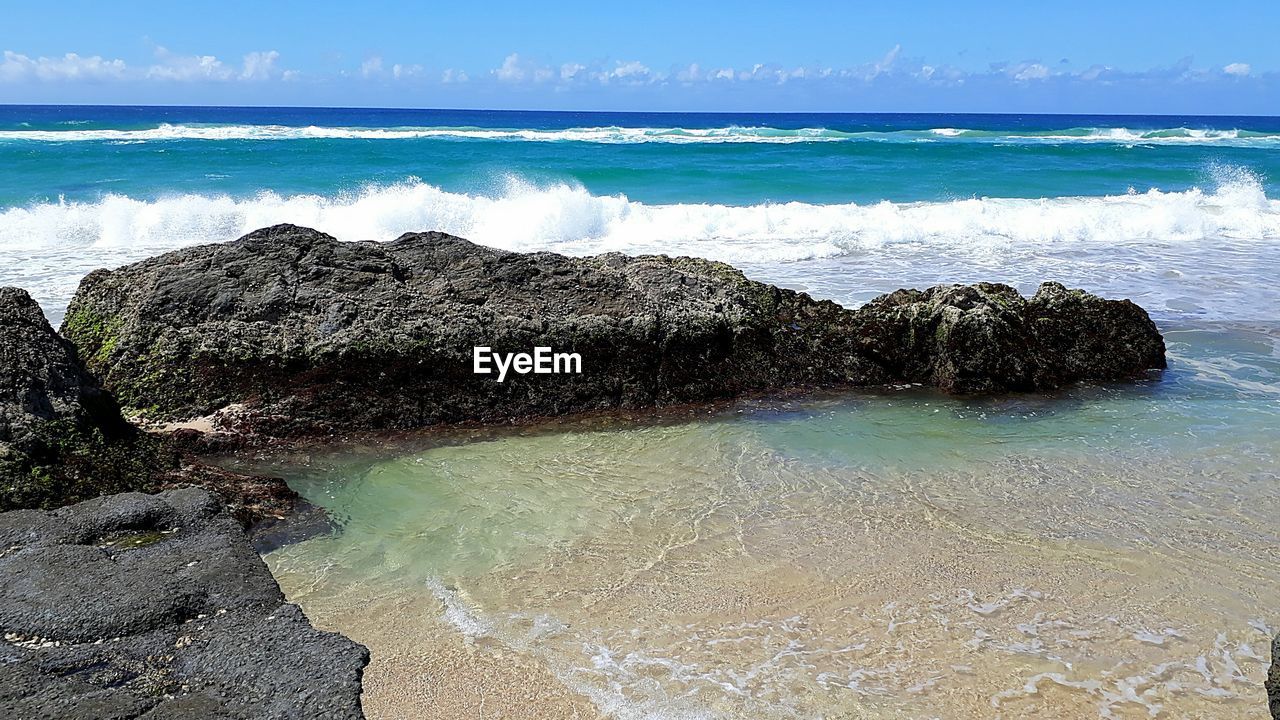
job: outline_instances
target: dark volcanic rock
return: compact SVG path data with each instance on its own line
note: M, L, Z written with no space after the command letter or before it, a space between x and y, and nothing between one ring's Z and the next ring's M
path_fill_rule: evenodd
M1111 301L1054 283L1044 283L1029 301L1008 285L980 283L970 286L938 286L924 291L902 290L877 298L856 312L863 332L876 356L896 376L908 381L934 385L948 392L984 392L1010 390L1044 390L1081 380L1122 380L1136 378L1148 369L1165 367L1165 346L1157 329L1144 310L1127 300Z
M176 466L157 473L153 478L154 490L172 489L195 486L212 491L220 497L231 514L246 528L252 527L255 533L264 525L269 525L294 512L314 513L316 509L304 501L280 477L244 474L206 463L192 457L183 456Z
M223 409L222 423L270 434L363 428L407 428L452 421L492 422L594 409L643 407L724 397L753 388L891 379L853 349L855 341L843 327L848 314L837 305L750 281L727 265L697 260L613 255L577 259L551 254L520 254L488 249L442 233L407 235L392 243L345 243L305 228L277 225L231 243L182 250L111 272L98 271L85 278L69 309L63 332L93 358L91 365L124 403L160 420L181 420ZM473 375L472 351L478 344L502 352L530 352L537 345L582 355L583 374L510 376L500 384L493 375Z
M447 421L497 422L599 409L634 408L713 400L751 390L925 381L953 391L1047 389L1075 379L1131 379L1165 363L1160 335L1141 308L1047 285L1031 302L1000 285L895 292L857 311L755 281L723 263L663 256L570 258L548 253L522 254L489 249L442 233L408 234L391 243L344 243L306 227L274 226L229 243L181 250L113 271L95 271L82 282L62 328L121 402L155 421L181 421L212 414L218 427L272 436L363 429L413 428ZM487 346L500 353L531 352L536 345L582 355L582 374L481 375L472 372L474 346Z
M51 512L23 510L0 515L0 666L0 718L360 718L361 673L368 659L367 650L341 636L315 630L296 606L287 603L261 559L254 553L239 526L207 491L186 488L153 495L130 493L100 498Z
M1276 635L1272 643L1272 662L1265 685L1271 715L1274 720L1280 720L1280 635Z
M114 398L86 370L72 345L52 330L39 307L24 290L0 287L0 511L26 507L53 508L109 493L198 485L218 491L230 505L235 516L247 525L287 514L299 499L280 478L249 476L201 463L182 450L182 432L162 438L141 431L123 418Z
M82 366L73 346L53 332L37 303L22 289L0 287L0 511L20 507L55 506L109 492L145 488L159 458L157 446L123 419L114 400Z

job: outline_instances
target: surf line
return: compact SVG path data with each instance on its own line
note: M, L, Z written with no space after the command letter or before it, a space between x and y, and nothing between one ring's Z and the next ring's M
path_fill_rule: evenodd
M493 374L496 368L498 383L504 382L509 370L513 370L519 374L582 374L582 357L577 353L554 352L550 347L535 346L532 353L497 353L487 346L474 346L473 351L473 374Z

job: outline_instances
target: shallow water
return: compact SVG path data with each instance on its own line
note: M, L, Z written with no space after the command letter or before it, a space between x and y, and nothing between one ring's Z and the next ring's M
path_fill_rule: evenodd
M1169 328L1172 365L1164 376L1132 387L1078 387L1056 396L958 400L919 390L741 403L710 415L658 421L582 420L541 428L426 438L397 445L271 460L304 496L332 512L343 532L277 550L266 559L288 595L322 625L348 633L374 650L369 707L378 716L421 713L442 718L467 705L456 696L405 694L403 687L500 658L536 667L538 680L587 697L597 711L616 717L900 718L1133 717L1265 718L1264 665L1277 619L1280 491L1274 414L1280 338L1274 327ZM436 658L432 645L463 650Z

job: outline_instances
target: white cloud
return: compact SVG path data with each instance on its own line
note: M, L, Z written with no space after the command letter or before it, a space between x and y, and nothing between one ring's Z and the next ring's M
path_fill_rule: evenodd
M686 85L702 82L733 81L738 82L773 82L780 84L795 80L824 77L824 73L828 74L832 71L800 66L791 69L762 63L753 64L750 69L738 70L726 68L703 70L700 64L694 63L686 67L675 69L670 76L659 73L650 73L647 79L652 83L663 83L671 79Z
M397 63L392 66L392 76L396 79L402 79L421 75L424 70L423 66L418 64L406 65Z
M373 56L368 58L362 63L360 71L362 77L368 78L383 75L383 59L379 56Z
M1050 76L1050 71L1048 67L1040 63L1024 63L1010 69L1011 76L1017 81L1043 80Z
M1102 65L1093 65L1078 75L1081 80L1088 81L1095 81L1113 72L1113 67Z
M561 85L569 85L586 82L601 84L617 83L626 84L643 84L660 82L666 79L665 75L658 73L639 61L616 62L612 67L597 65L591 66L580 63L565 63L556 68L526 60L516 52L505 57L501 66L489 72L500 82L515 83L525 82L540 83L556 82Z
M901 45L897 44L892 48L879 61L874 64L870 73L866 79L870 80L890 71L896 62L901 52Z
M505 58L503 64L498 68L489 72L499 80L504 82L519 83L527 80L537 83L544 83L553 79L557 76L557 72L547 66L524 60L516 53L512 53Z
M373 55L368 57L362 62L359 72L360 77L367 79L385 78L389 75L396 80L406 79L421 75L424 70L423 65L397 63L391 64L389 70L381 55Z
M756 63L746 67L707 67L698 62L673 67L668 71L657 71L638 59L589 64L570 62L553 67L528 60L517 53L507 55L499 67L489 71L489 76L503 83L550 83L561 89L589 84L598 85L638 85L661 86L673 83L690 86L702 83L771 83L775 84L833 82L885 82L889 79L940 86L962 86L969 77L991 77L1022 82L1055 78L1080 77L1069 73L1056 73L1039 62L994 65L987 73L972 73L947 65L926 64L920 59L905 56L901 45L893 45L880 58L861 65L843 68L824 66L783 66L767 63ZM441 80L449 82L447 73Z
M34 79L45 81L72 80L104 80L121 78L126 74L127 67L124 61L117 59L107 60L99 56L84 57L74 53L68 53L59 58L40 57L34 58L21 54L6 50L0 63L0 80L15 81Z
M1235 62L1219 67L1195 67L1189 57L1169 66L1127 71L1099 64L1077 69L1029 60L1016 63L997 63L982 71L970 71L905 55L901 45L895 45L878 59L845 67L817 65L785 66L764 62L741 66L712 66L697 62L656 70L639 59L552 64L526 58L515 52L505 56L500 66L473 80L464 69L428 70L421 65L385 61L381 55L370 55L359 65L359 73L349 67L336 77L403 80L420 77L444 85L478 82L542 85L560 91L597 86L632 86L663 87L673 83L692 88L702 84L770 83L854 88L862 84L913 84L932 87L956 87L971 83L1001 83L1014 87L1035 83L1096 83L1103 85L1146 82L1275 82L1278 74L1255 70L1248 63ZM290 81L301 78L299 71L282 68L280 52L269 50L247 53L238 63L210 55L181 55L156 45L152 61L134 66L122 60L70 53L53 57L33 57L9 50L0 57L0 82L27 83L70 81L89 82L177 82L200 83Z
M280 74L275 65L280 56L276 50L261 52L251 52L244 56L243 69L240 75L241 79L258 81L272 79Z
M281 70L276 67L280 54L275 50L252 52L245 55L240 68L229 65L213 55L177 55L161 45L154 50L155 62L144 70L121 72L120 78L137 78L184 82L225 82L239 80L257 81L273 79L296 80L300 74L293 70Z
M560 79L566 81L571 81L577 79L583 72L587 70L586 66L578 63L566 63L561 66L560 71Z
M682 83L689 84L704 79L700 65L697 63L692 63L685 68L678 70L675 74L675 79Z
M157 62L146 70L145 75L149 78L181 81L204 80L227 80L234 76L234 70L212 55L194 56L179 56L161 46L157 46L154 53Z
M503 64L493 72L499 80L506 82L521 82L526 76L526 72L517 53L512 53L505 58Z
M607 74L607 78L629 81L641 82L649 78L652 74L650 68L637 61L630 61L623 63L618 63L616 67Z

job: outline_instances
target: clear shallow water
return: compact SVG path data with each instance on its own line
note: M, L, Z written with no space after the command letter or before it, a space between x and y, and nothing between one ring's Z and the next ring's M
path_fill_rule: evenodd
M1280 388L1280 333L1273 324L1169 323L1170 370L1136 386L1076 387L1055 395L960 399L919 390L750 402L690 416L632 420L585 420L520 430L472 431L253 462L252 467L283 473L306 498L330 511L343 532L274 551L266 559L288 594L322 625L342 630L375 649L366 706L374 715L447 717L482 712L482 698L431 689L446 675L467 686L489 676L488 702L501 706L510 684L580 693L600 712L620 718L1022 718L1265 718L1262 683L1277 619L1280 489L1276 403Z
M1169 333L1177 359L1164 378L1128 388L1079 387L1058 396L963 400L920 391L745 403L707 416L652 422L593 420L519 431L468 433L266 462L344 526L341 533L277 550L266 559L285 589L316 620L374 646L374 677L398 679L371 690L367 701L376 713L450 716L456 697L433 697L430 711L398 690L410 679L471 670L430 650L460 640L473 656L518 655L614 717L1149 717L1264 718L1262 681L1280 588L1276 435L1270 428L1280 337L1273 331L1204 332L1192 329Z
M344 239L390 239L406 231L441 229L512 250L670 252L729 260L756 277L855 305L894 288L982 280L1008 281L1028 293L1050 278L1149 308L1170 344L1171 370L1135 388L1074 388L1056 397L954 400L916 391L758 403L666 422L595 421L261 461L342 521L345 530L267 556L283 587L320 624L349 633L374 648L365 706L376 716L643 717L1264 717L1261 683L1267 633L1277 628L1279 382L1280 119L1260 118L582 114L219 108L41 108L0 106L0 283L28 287L56 323L83 274L191 244L224 241L277 221L312 225Z

